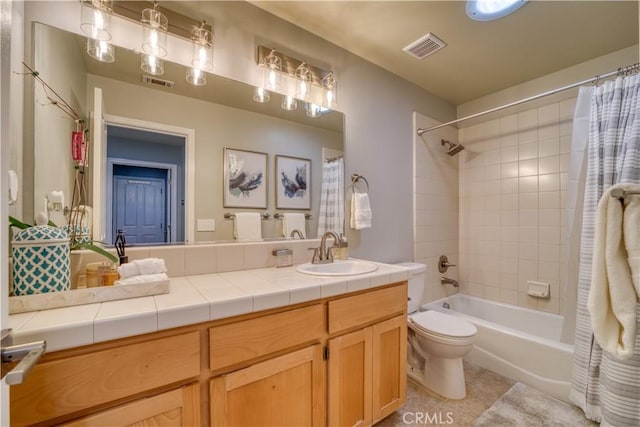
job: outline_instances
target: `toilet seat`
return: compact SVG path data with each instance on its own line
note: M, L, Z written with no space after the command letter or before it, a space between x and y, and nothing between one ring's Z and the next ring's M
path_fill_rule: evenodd
M458 317L449 314L443 313L433 310L426 311L410 316L410 320L416 328L426 333L447 338L465 338L474 336L477 332L477 328L473 324Z

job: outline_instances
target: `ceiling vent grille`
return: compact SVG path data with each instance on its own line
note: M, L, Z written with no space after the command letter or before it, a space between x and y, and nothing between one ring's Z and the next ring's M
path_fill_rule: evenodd
M173 88L174 84L174 82L147 75L142 75L142 82L146 83L153 84L168 88Z
M445 47L447 44L432 33L429 33L424 36L403 48L403 50L412 56L418 59L423 59L428 56Z

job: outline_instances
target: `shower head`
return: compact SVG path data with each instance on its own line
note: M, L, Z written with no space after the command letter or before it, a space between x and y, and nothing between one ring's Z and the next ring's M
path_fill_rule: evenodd
M444 146L445 144L448 145L448 149L446 153L450 156L453 156L457 154L461 151L465 149L465 147L458 143L453 143L449 141L442 139L441 141L441 145Z

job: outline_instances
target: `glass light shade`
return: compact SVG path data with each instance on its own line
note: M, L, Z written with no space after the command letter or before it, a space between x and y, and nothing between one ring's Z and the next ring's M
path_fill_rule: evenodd
M195 86L204 86L206 83L206 72L197 68L192 67L187 70L186 78L187 82Z
M468 0L466 6L466 12L469 18L478 21L488 21L501 18L514 12L525 4L528 0Z
M203 70L212 71L213 69L213 48L211 32L203 28L198 28L192 31L192 40L193 48L192 63L193 67Z
M145 72L152 75L162 75L164 72L164 64L163 60L153 56L149 55L141 55L141 69Z
M269 101L270 99L270 95L268 91L261 87L255 87L254 89L253 100L256 102L261 103L265 103Z
M107 63L111 63L115 61L114 49L113 45L105 41L102 41L88 38L87 41L87 54L91 57L99 61Z
M282 62L281 58L272 51L269 55L264 58L263 63L263 87L268 90L274 91L278 91L282 86Z
M306 103L305 106L306 115L309 117L319 117L322 113L320 105L312 103Z
M333 75L333 71L328 74L323 78L321 84L323 88L323 100L322 105L327 108L332 109L336 106L337 102L337 82Z
M81 30L89 37L97 40L104 41L111 40L110 25L112 6L112 0L94 0L90 1L81 1Z
M168 19L163 13L155 9L144 9L142 13L142 20L141 18L143 33L142 50L145 54L157 57L165 57L167 54L167 41Z
M292 111L297 109L297 100L294 98L290 96L283 96L281 107L283 110Z
M311 72L307 65L303 62L295 71L296 83L296 98L306 101L308 99L310 92Z

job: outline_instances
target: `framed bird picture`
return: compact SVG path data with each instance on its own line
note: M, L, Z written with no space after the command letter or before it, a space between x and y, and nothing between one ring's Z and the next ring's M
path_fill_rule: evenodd
M267 154L265 153L228 148L224 148L224 176L223 183L224 187L223 196L223 206L226 208L252 208L267 209L267 204L266 173L267 173Z
M311 209L311 159L293 157L281 155L275 155L275 161L276 181L275 185L276 191L276 209Z

